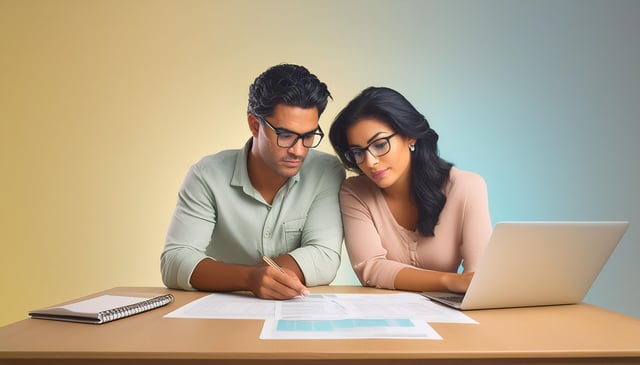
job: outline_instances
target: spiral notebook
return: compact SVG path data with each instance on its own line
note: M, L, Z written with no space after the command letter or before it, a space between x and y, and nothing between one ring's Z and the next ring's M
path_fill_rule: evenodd
M44 308L31 311L28 314L33 318L76 322L96 324L100 324L131 316L140 313L154 309L171 303L174 299L171 294L163 294L163 295L143 297L135 296L127 296L103 295L65 305Z

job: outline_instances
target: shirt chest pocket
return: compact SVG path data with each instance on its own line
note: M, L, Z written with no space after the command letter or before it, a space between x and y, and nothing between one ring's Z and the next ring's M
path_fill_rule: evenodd
M286 245L288 250L292 250L301 246L301 239L304 226L306 219L298 219L296 220L288 221L283 223L283 227Z

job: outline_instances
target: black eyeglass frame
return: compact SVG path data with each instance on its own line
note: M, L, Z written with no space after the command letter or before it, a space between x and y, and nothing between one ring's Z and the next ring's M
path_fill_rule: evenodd
M397 132L385 137L379 138L369 143L366 147L362 148L358 147L351 148L344 153L344 156L347 161L355 165L359 165L365 162L364 153L366 152L370 153L375 158L381 157L389 153L391 149L390 139L397 135ZM385 152L377 155L373 153L370 149L371 146L381 141L382 140L386 140L386 145L387 143L388 148ZM353 151L361 151L363 156L362 160L358 162Z
M256 115L257 118L272 129L276 133L277 139L277 143L278 147L285 148L290 148L294 146L298 141L298 140L302 139L302 143L304 147L309 148L316 148L321 142L325 135L319 124L315 131L302 134L291 131L287 129L275 127L264 118L264 117ZM290 145L286 146L281 145L280 136L284 133L297 136ZM308 146L305 143L305 139L309 137L314 135L320 137L314 145Z

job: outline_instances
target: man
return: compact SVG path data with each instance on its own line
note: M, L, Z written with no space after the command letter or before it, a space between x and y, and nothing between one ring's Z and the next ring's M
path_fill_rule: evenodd
M339 265L343 235L338 195L346 173L335 157L315 150L324 135L318 123L330 95L326 85L302 66L282 64L270 68L258 77L250 87L247 120L252 136L243 149L223 151L206 157L191 167L181 188L161 258L161 269L163 281L167 287L190 290L223 291L249 290L258 297L268 299L286 299L309 293L307 286L329 284L335 277ZM262 255L272 258L285 272L264 264Z

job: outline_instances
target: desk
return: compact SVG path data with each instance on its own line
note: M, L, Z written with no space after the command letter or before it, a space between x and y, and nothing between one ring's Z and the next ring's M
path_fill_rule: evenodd
M640 364L640 320L586 304L543 307L472 311L464 312L480 324L431 324L445 340L259 340L263 322L259 320L183 319L163 318L165 314L209 293L168 290L164 288L115 288L79 299L103 294L128 295L141 292L154 293L172 292L175 297L175 302L161 308L102 325L94 325L34 319L26 319L0 328L0 364L130 364L279 364L423 364L511 364L560 364ZM391 291L358 287L326 286L311 288L314 293L387 293Z

